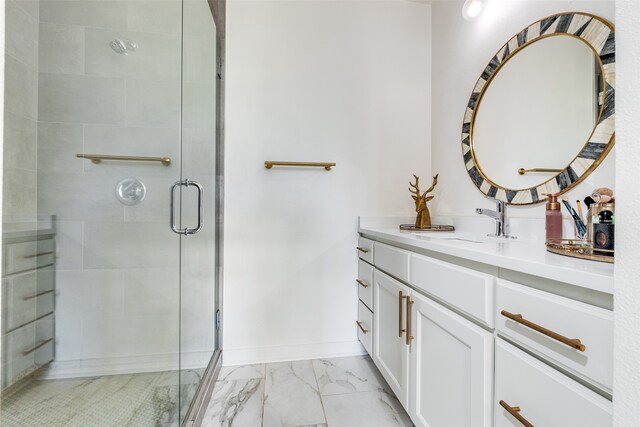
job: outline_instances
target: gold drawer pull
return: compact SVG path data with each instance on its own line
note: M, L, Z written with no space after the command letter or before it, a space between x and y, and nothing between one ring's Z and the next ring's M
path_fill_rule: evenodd
M29 300L44 295L54 292L53 288L52 290L49 290L37 293L36 294L24 297L24 300Z
M532 329L573 348L578 350L584 352L586 348L584 344L583 345L579 339L571 339L543 327L527 320L523 318L522 314L513 314L503 309L500 314L514 321Z
M364 253L368 253L369 251L369 249L361 247L357 247L356 249L361 252Z
M24 259L28 259L35 258L42 256L54 254L56 252L52 251L50 251L46 252L38 253L30 255L26 255L25 254Z
M406 312L407 310L406 319L406 345L410 345L412 340L415 338L411 335L411 307L414 302L411 300L409 296L407 296L406 303Z
M367 334L368 332L369 331L362 326L362 322L360 321L356 321L356 323L360 329L364 334Z
M520 411L521 411L520 407L512 407L505 402L504 400L500 400L499 402L501 406L522 424L523 426L528 427L534 427L533 424L532 424L521 415L520 416Z
M26 356L34 352L43 346L52 341L53 341L53 337L49 339L44 341L38 344L33 347L22 352L22 356Z
M408 298L405 296L403 296L403 292L399 290L399 337L401 338L403 333L406 331L403 328L402 310L403 308L403 298Z
M368 284L363 281L359 279L356 279L356 281L358 284L364 288L368 288L369 286Z

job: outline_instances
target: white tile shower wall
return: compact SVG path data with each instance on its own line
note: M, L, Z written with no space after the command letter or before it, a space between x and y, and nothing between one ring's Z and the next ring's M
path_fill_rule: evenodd
M50 377L90 374L125 372L141 366L145 369L176 369L177 365L179 306L180 297L178 261L180 256L177 236L168 228L169 208L168 198L170 185L179 178L181 99L181 2L176 0L150 1L72 1L40 0L40 59L38 118L38 214L57 214L58 235L56 359L48 373ZM184 299L195 303L188 316L194 316L191 332L182 341L187 350L195 353L212 351L213 320L199 329L195 322L207 315L213 319L213 247L194 248L201 260L199 275L183 277L191 286ZM190 136L189 148L199 160L201 173L214 163L212 155L208 163L205 148L213 153L214 146L208 126L215 130L214 100L185 97L185 115L197 110L200 115L184 133ZM187 82L214 86L215 53L206 49L214 42L205 31L200 39L190 39L189 46L201 56L191 56ZM98 165L74 157L81 152L91 153L172 157L172 165L106 162ZM115 199L116 182L130 176L142 179L148 192L142 203L136 206L124 206ZM108 45L114 39L131 40L138 48L127 55L117 54ZM26 102L17 105L25 116L35 118L36 107ZM154 363L144 367L145 358Z
M355 246L358 215L365 213L384 215L413 211L406 186L413 172L428 180L430 147L430 5L418 2L230 1L227 7L227 74L225 182L224 347L225 364L308 358L360 352L354 322L357 310ZM334 161L338 164L332 171L301 169L263 168L264 160Z
M4 59L5 65L4 81L4 153L3 160L4 168L3 191L4 195L3 212L3 221L5 229L16 228L33 229L37 220L36 195L37 189L36 162L37 138L36 140L38 95L37 91L38 73L38 12L37 1L9 0L2 4L5 12L5 48Z
M464 20L461 13L463 1L459 0L433 1L433 85L432 148L431 167L434 173L441 174L435 193L432 212L443 216L474 216L476 207L492 207L493 203L486 200L470 180L463 163L460 138L463 114L473 86L481 72L499 47L520 30L533 22L551 14L569 11L578 11L596 14L614 22L614 0L598 0L594 1L576 0L566 1L512 0L491 0L479 18L470 22ZM582 199L596 187L605 186L614 187L615 152L612 152L596 171L582 183L568 193L569 200ZM509 213L509 217L544 218L544 203L535 206L513 207Z

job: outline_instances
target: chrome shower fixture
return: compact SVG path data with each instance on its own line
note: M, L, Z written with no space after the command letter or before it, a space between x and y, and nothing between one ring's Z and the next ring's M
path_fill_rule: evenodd
M121 54L128 55L128 53L136 50L138 46L131 41L127 39L127 40L116 39L110 42L110 46L116 53Z

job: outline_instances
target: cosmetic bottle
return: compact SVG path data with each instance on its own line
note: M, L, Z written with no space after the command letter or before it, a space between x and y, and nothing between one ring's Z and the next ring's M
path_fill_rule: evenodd
M614 203L603 203L598 205L598 213L593 219L592 231L594 252L598 252L600 254L610 256L614 256L615 219L615 207Z
M546 205L546 240L549 241L556 240L554 241L562 240L563 235L562 226L562 216L560 208L560 204L557 200L558 194L547 194L548 198Z

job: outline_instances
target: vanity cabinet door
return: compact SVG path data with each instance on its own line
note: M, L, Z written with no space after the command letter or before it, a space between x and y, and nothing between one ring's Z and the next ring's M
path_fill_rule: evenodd
M510 427L524 425L516 418L516 414L534 426L543 427L567 427L571 426L590 427L612 427L612 402L599 395L560 372L501 339L496 340L496 353L495 396L494 400L495 410L495 427Z
M492 334L437 303L415 292L411 297L412 304L410 333L414 338L410 351L411 388L410 393L410 417L417 427L448 427L491 426L492 414L493 338Z
M408 346L406 342L406 303L407 297L410 293L410 288L376 269L374 273L374 315L373 360L392 390L403 406L407 409L408 397Z

